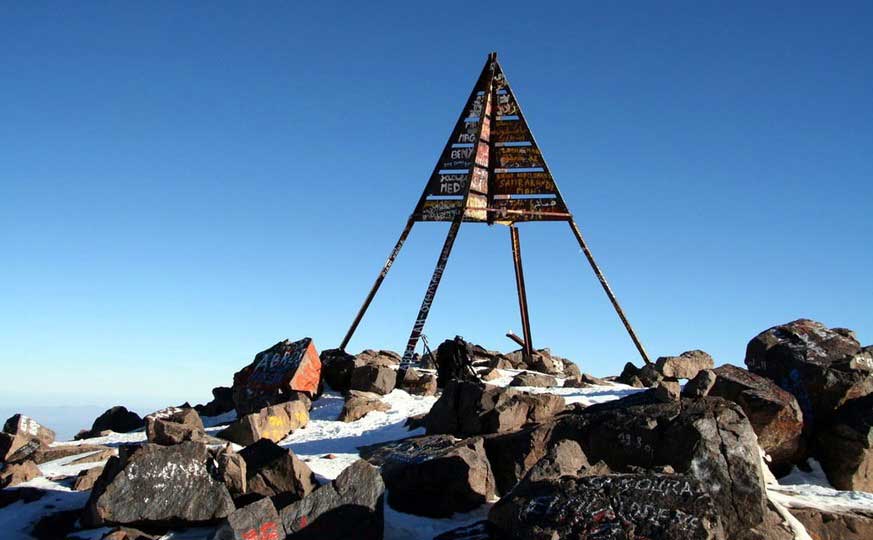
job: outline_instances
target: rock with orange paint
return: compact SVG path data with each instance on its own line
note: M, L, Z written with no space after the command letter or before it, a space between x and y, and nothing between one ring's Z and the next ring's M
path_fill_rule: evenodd
M232 389L233 402L238 413L242 415L258 411L266 406L287 401L297 393L304 393L311 399L320 394L322 364L311 338L306 338L296 341L284 340L257 354L250 364L235 374Z
M280 540L285 538L285 531L281 520L275 506L270 498L264 498L236 510L221 524L212 537L213 540L228 540L269 539Z
M308 408L305 400L295 400L268 406L255 413L244 415L216 435L221 438L245 446L250 445L261 439L267 439L274 442L279 442L295 430L305 426L309 420Z

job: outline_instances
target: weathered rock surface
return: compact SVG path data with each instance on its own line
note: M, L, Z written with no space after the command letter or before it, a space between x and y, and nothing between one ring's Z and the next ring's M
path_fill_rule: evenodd
M397 373L396 387L414 395L432 396L436 394L437 390L437 379L435 375L428 373L422 373L415 369L411 368L401 368Z
M215 460L217 464L217 476L227 487L232 497L239 497L247 492L247 468L246 463L242 456L234 451L231 445L229 444L222 448L214 452Z
M793 463L804 457L805 444L802 436L803 426L803 415L794 396L780 388L770 380L735 366L727 364L711 371L716 377L707 395L723 398L735 402L741 407L748 418L758 438L759 445L772 458L771 467L778 476L787 473Z
M92 489L97 480L102 475L103 467L98 466L80 471L76 477L73 486L73 491L86 491Z
M240 415L249 414L260 410L267 406L292 400L297 393L303 393L311 399L320 394L321 382L321 360L310 337L292 342L288 340L282 341L256 355L252 362L234 375L232 394L235 408Z
M351 378L352 372L356 366L355 357L339 349L328 349L321 352L322 372L323 380L334 390L338 392L345 392L349 390L351 386Z
M633 363L627 362L619 376L616 378L616 382L630 386L641 388L645 386L640 377L640 369L636 367Z
M148 441L156 444L167 445L177 444L186 441L205 441L206 435L202 421L198 413L192 408L169 407L147 415L144 419Z
M529 471L535 464L545 457L549 446L552 441L552 434L554 427L554 421L530 426L517 431L485 436L484 441L487 456L494 476L498 494L504 494L514 487Z
M343 407L338 418L339 421L348 422L353 422L362 418L371 411L380 411L384 412L390 410L391 406L380 399L381 395L373 393L350 390L347 396Z
M686 384L682 391L682 397L694 399L703 397L707 395L714 384L716 379L716 374L710 369L702 370L692 379Z
M646 473L648 474L622 474L576 478L567 476L560 479L521 484L495 504L489 513L489 520L511 538L526 539L588 538L593 539L622 539L655 538L665 540L723 540L727 538L720 522L716 508L708 493L697 479L688 475Z
M309 421L307 402L302 400L296 400L269 406L257 412L243 416L216 435L221 438L245 446L250 445L261 439L267 439L274 442L279 442L295 430L305 426Z
M815 321L800 319L790 323L773 327L761 333L751 340L747 346L745 362L751 372L770 378L779 386L795 396L802 410L806 430L811 432L819 421L826 424L836 408L847 401L873 392L873 362L867 362L867 355L851 332L840 329L830 329Z
M398 511L432 517L447 517L456 512L467 512L482 505L494 492L494 480L481 437L459 440L449 435L435 435L406 439L385 444L374 450L362 449L361 456L375 465L381 466L382 476L388 491L388 504Z
M656 367L664 377L674 379L692 379L702 370L714 368L714 359L707 353L700 350L682 352L679 356L670 356L657 358Z
M395 370L389 367L374 365L363 365L355 368L352 372L350 389L355 390L385 395L391 392L395 386L397 376Z
M285 538L286 532L276 509L271 499L264 498L237 509L226 518L214 533L213 540L265 540L270 539L281 540Z
M428 434L453 434L461 436L512 431L520 428L528 422L541 422L553 416L564 409L565 403L561 396L550 394L530 394L511 388L502 388L477 382L455 381L449 383L426 417L426 426Z
M510 386L548 387L558 386L557 380L552 376L541 373L529 372L522 372L515 376L510 383Z
M321 486L304 498L290 504L281 510L280 516L290 539L299 540L306 538L317 539L382 540L384 523L382 499L385 487L378 469L363 460L358 460L344 470L331 482Z
M143 427L143 420L139 415L134 412L129 410L122 406L114 406L103 413L94 421L90 430L84 430L75 436L76 440L100 436L100 432L111 431L119 433L127 433L139 429Z
M33 419L27 416L20 414L16 414L6 420L3 427L3 432L22 438L36 439L44 446L50 445L55 439L55 432L43 426Z
M501 377L502 375L497 368L490 368L479 372L479 376L481 380L486 381L492 381Z
M282 507L307 495L318 485L314 474L307 464L302 461L292 452L279 446L267 439L262 439L238 452L245 461L246 467L247 493L272 498L277 507Z
M111 458L94 486L82 518L87 526L96 527L111 524L164 526L182 523L190 525L211 522L226 517L234 510L234 504L225 485L213 477L207 467L207 462L211 461L205 443L184 442L173 446L149 445L120 447L118 457Z
M158 536L151 535L137 529L128 527L116 527L103 536L101 540L158 540Z
M681 394L680 384L676 381L667 380L663 380L658 382L656 386L650 390L654 398L662 402L670 402L679 401Z
M355 356L356 365L359 366L367 365L387 367L398 366L402 359L401 355L396 352L388 350L379 350L367 349Z
M834 487L841 490L856 490L873 492L873 394L850 400L836 410L827 426L819 426L815 440L815 452L829 480Z
M0 489L15 486L42 476L42 473L37 465L31 461L26 461L19 463L7 464L5 468L0 473Z
M235 405L233 399L233 390L229 387L216 387L212 389L213 400L204 405L195 405L194 408L201 417L213 417L235 410Z
M545 480L555 480L565 476L577 476L582 469L590 468L590 464L578 443L571 440L563 440L548 448L546 455L534 464L524 477L525 482L537 482Z
M873 536L873 515L867 515L851 512L829 511L811 508L789 508L790 513L801 522L813 540L870 540Z
M73 461L76 463L85 463L92 459L99 461L107 459L118 452L108 446L83 444L81 445L60 445L39 448L32 456L33 461L39 464L81 454L92 454Z
M0 462L19 463L25 461L34 459L38 451L44 447L41 442L22 433L15 434L15 435L3 432L0 432Z

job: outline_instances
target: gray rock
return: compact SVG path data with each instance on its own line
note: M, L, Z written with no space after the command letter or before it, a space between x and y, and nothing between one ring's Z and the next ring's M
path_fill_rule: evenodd
M111 431L119 433L126 433L134 431L143 427L143 419L136 413L128 410L122 406L116 406L109 409L99 416L94 422L90 430L83 431L76 435L76 440L100 436L100 434L106 431Z
M712 357L706 352L699 350L685 351L678 356L659 357L656 363L656 368L662 373L664 377L674 379L692 379L702 370L714 368L714 362Z
M650 390L654 398L662 402L674 402L680 400L680 387L679 382L667 380L660 380L654 388Z
M716 379L715 373L709 369L699 371L697 375L687 383L683 389L682 394L683 397L692 398L692 399L704 397L707 395L714 384Z
M186 441L205 441L206 435L202 421L198 413L192 408L169 407L150 414L145 417L145 422L147 438L150 442L163 445L177 444Z

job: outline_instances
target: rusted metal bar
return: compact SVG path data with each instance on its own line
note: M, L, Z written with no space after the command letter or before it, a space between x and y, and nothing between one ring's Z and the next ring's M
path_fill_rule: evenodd
M411 230L415 221L414 217L410 216L400 236L373 285L346 334L339 348L344 351L356 329L381 285L399 253Z
M610 300L615 310L620 318L642 358L646 364L652 364L643 346L625 315L605 277L596 262L575 221L571 219L569 222L570 227L600 283Z
M533 351L532 340L527 302L520 247L520 243L518 229L513 225L509 225L510 232L513 258L521 319L524 337L523 353L526 364L532 359Z
M525 349L525 341L511 331L510 331L506 333L506 337L510 339L521 347Z

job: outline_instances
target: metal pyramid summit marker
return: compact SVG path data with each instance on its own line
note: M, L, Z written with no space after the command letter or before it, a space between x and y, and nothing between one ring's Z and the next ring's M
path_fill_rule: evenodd
M445 146L405 227L340 346L344 350L416 222L451 222L450 227L404 352L403 362L411 362L460 226L463 222L496 223L509 225L524 340L524 357L531 358L533 351L517 223L532 221L566 221L644 361L650 363L649 358L591 253L569 211L537 144L516 98L498 62L496 53L490 53Z

